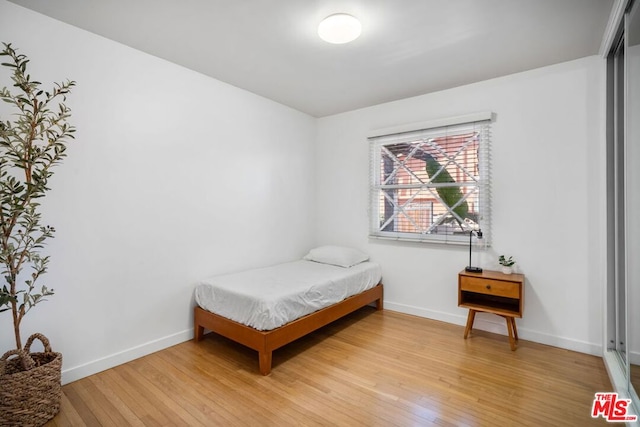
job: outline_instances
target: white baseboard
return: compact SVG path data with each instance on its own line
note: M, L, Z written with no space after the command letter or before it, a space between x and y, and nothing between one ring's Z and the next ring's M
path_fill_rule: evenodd
M108 369L155 352L189 340L193 338L193 328L187 330L154 340L129 349L78 366L62 370L62 383L63 385Z
M417 316L459 325L465 325L466 321L466 318L461 316L452 315L448 313L440 312L403 304L395 303L384 300L384 309Z
M543 333L518 326L518 332L519 338L543 344L602 357L603 353L601 345L565 338ZM464 326L466 323L466 315L456 315L430 310L408 305L384 301L384 308L390 310L445 322ZM487 315L486 319L483 313L478 313L474 323L474 329L478 329L497 334L507 335L506 324L499 317Z

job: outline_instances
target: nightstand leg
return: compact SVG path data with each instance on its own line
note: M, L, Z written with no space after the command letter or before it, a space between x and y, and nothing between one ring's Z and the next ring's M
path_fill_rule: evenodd
M464 339L467 339L468 335L471 330L473 326L474 321L476 312L475 310L469 309L469 311L465 330L464 335Z
M515 341L517 342L519 338L518 337L517 329L514 317L509 318L511 319L512 327L514 335Z
M510 347L512 351L515 351L516 347L516 345L514 337L514 331L512 321L513 317L505 317L506 320L509 337Z

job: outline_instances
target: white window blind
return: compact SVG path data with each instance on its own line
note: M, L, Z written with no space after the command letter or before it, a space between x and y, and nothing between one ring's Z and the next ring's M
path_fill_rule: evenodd
M447 243L466 243L471 230L482 229L486 245L490 238L490 169L489 160L491 112L429 123L415 130L398 129L393 133L377 132L370 136L370 232L371 237L405 240Z

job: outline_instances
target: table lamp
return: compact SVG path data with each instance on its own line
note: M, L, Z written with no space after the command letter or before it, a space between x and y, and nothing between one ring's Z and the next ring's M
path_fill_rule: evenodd
M472 237L474 233L476 234L478 239L482 239L483 238L483 234L481 230L482 229L475 230L471 229L469 235L470 235L469 242L469 263L467 267L465 269L466 272L479 273L483 272L482 268L478 267L473 267L472 264Z

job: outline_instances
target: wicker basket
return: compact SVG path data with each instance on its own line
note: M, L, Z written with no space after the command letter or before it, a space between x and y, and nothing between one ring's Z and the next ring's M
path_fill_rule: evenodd
M59 412L61 396L61 377L62 355L52 351L48 339L41 334L33 334L27 341L23 350L11 350L5 353L0 360L0 426L41 426L51 419ZM39 339L44 346L44 352L29 352L34 339Z

